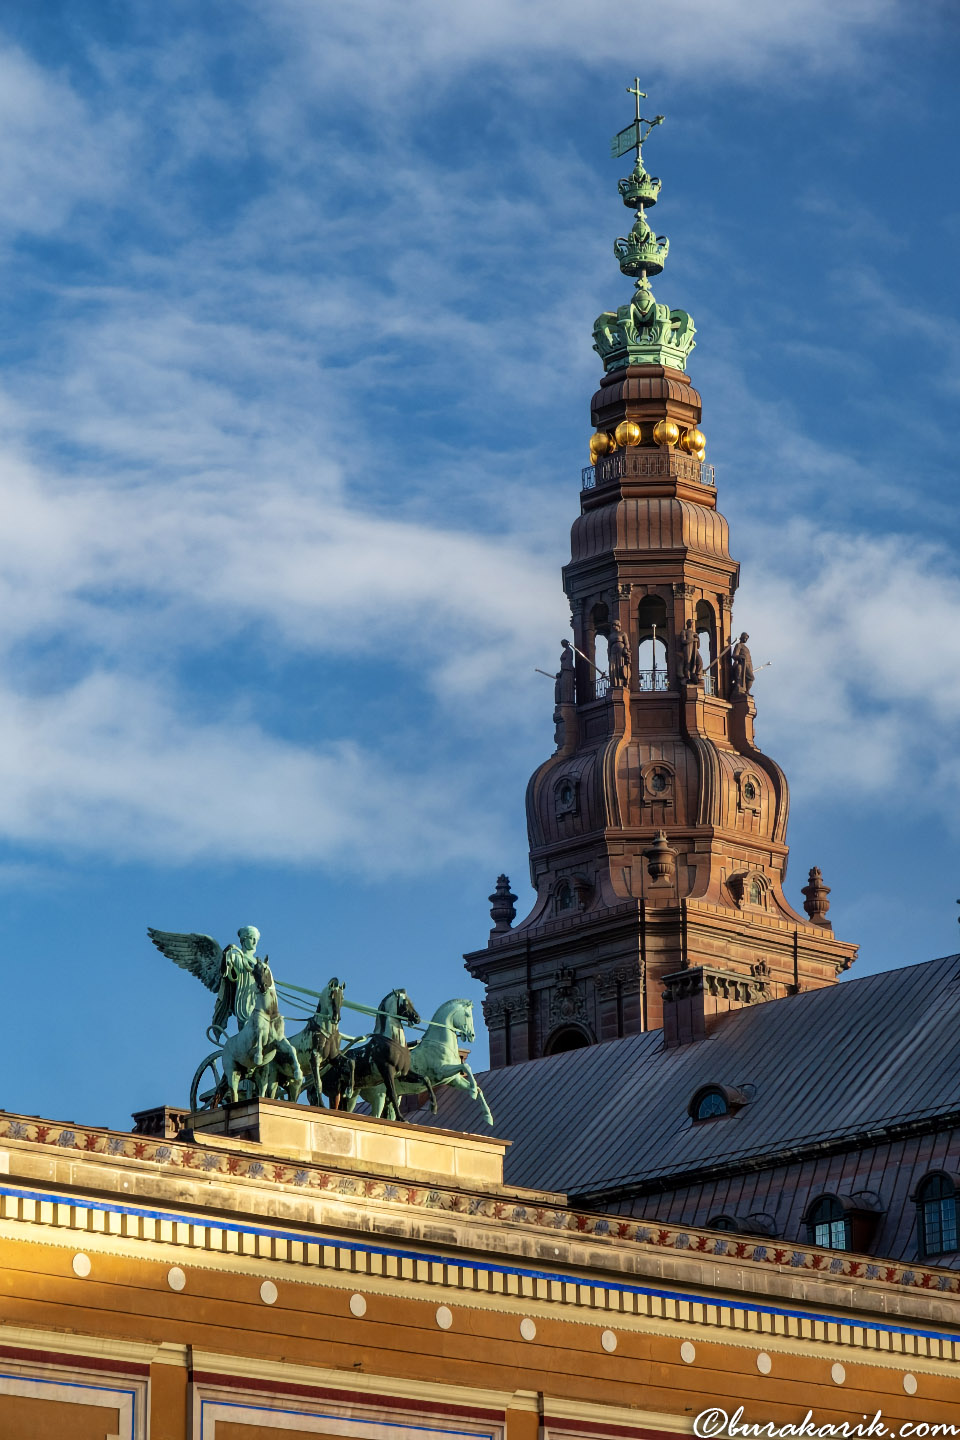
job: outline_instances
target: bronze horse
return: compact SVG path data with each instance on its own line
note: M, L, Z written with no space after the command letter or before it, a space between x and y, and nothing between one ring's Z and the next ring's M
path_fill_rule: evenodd
M366 1040L344 1052L327 1067L322 1079L323 1091L333 1106L336 1098L341 1108L352 1111L361 1090L382 1084L395 1115L402 1120L396 1084L397 1079L417 1084L429 1092L431 1101L435 1105L435 1092L431 1081L413 1071L411 1063L411 1049L406 1043L401 1023L419 1024L420 1017L403 988L399 987L383 998L379 1005L375 1030Z

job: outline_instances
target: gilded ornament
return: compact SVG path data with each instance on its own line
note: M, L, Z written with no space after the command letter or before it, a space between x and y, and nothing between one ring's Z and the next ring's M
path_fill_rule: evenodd
M705 448L705 438L702 432L694 426L685 430L679 441L680 448L690 455L696 455L698 451Z
M633 421L624 420L616 427L615 434L616 441L619 446L639 445L642 437L642 431L640 425Z
M613 451L617 447L613 437L604 432L597 432L590 436L589 451L591 463L595 463L598 458Z
M680 430L676 423L671 420L660 420L653 429L653 440L658 445L675 446L679 440Z

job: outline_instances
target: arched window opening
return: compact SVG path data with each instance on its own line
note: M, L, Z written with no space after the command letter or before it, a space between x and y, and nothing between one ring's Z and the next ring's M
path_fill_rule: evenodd
M544 1054L548 1056L588 1047L591 1042L587 1034L577 1026L565 1026L552 1034L548 1039L544 1047Z
M957 1205L955 1187L947 1176L935 1173L922 1181L916 1192L921 1248L923 1255L931 1256L958 1251Z
M810 1207L807 1216L808 1242L823 1249L846 1250L851 1249L851 1226L849 1217L839 1199L834 1196L823 1196Z
M712 1088L703 1092L696 1106L695 1113L695 1119L699 1121L718 1117L729 1113L729 1104L722 1091L716 1088Z
M567 881L563 881L558 887L556 893L556 908L558 912L568 911L574 908L575 900L574 892L572 887Z
M714 1230L733 1232L738 1231L738 1224L735 1218L727 1215L718 1215L707 1221L707 1228Z
M762 905L764 898L763 884L755 878L750 881L749 890L749 899L751 904L756 905Z
M638 687L642 692L664 691L669 689L667 608L664 600L660 596L650 595L641 600L638 612Z
M576 782L568 777L564 777L558 783L555 791L556 811L558 815L569 814L575 814L578 808L578 798Z
M609 612L606 603L598 602L591 611L591 628L593 636L593 661L595 667L592 672L594 684L594 694L597 699L603 698L609 692L608 663Z
M595 638L594 651L594 666L595 694L598 699L606 695L609 689L608 641L605 635L598 633Z
M714 663L717 659L716 620L713 608L706 600L699 600L696 606L695 622L703 668L704 690L707 695L717 693L717 667Z

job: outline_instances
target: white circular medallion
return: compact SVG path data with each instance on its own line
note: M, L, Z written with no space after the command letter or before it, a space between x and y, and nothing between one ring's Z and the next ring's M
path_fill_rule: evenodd
M602 1347L606 1352L611 1353L616 1350L618 1341L615 1333L612 1330L606 1329L601 1333L601 1343Z
M681 1357L684 1363L691 1364L695 1361L696 1355L695 1347L689 1340L682 1343L680 1351Z
M445 1306L439 1306L436 1311L436 1322L439 1328L443 1330L449 1330L453 1324L453 1315L451 1310Z
M367 1308L367 1303L364 1296L360 1294L354 1294L350 1297L349 1306L350 1310L353 1315L359 1318L365 1315Z
M525 1317L521 1320L520 1327L520 1333L523 1339L530 1341L535 1339L537 1331L535 1322L530 1317Z
M184 1290L186 1283L186 1276L184 1270L179 1267L172 1267L167 1274L167 1280L169 1287L173 1290L178 1292Z
M909 1373L904 1375L903 1380L903 1388L906 1393L910 1395L916 1394L918 1386L917 1377Z
M831 1376L834 1383L840 1385L845 1384L846 1374L844 1366L838 1362L833 1364L831 1371Z
M270 1280L265 1280L260 1287L260 1295L262 1302L268 1305L273 1305L276 1301L278 1297L278 1290L276 1284Z
M756 1358L757 1369L762 1374L769 1375L772 1368L772 1361L770 1355L764 1352L760 1352Z
M85 1278L89 1276L91 1272L91 1262L90 1257L86 1254L81 1252L74 1255L72 1262L72 1267L75 1274L81 1278Z

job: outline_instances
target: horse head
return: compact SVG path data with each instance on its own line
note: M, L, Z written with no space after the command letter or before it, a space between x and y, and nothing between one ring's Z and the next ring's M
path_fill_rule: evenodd
M378 1010L375 1033L388 1033L388 1020L394 1020L398 1022L407 1021L413 1024L420 1024L420 1017L403 987L397 987L386 995L381 1001Z
M469 1044L474 1043L476 1038L473 1017L473 1001L468 999L459 999L457 1003L458 1009L454 1010L450 1018L450 1023L458 1034Z
M319 1023L328 1020L332 1022L333 1026L338 1026L341 1018L345 981L333 976L328 982L317 1003L315 1014L311 1019Z
M263 960L257 959L253 969L253 977L258 990L261 994L265 994L273 985L273 979L267 956Z
M396 998L397 1007L395 1013L398 1019L405 1020L413 1024L420 1024L420 1016L413 1005L404 988L400 987L392 993Z

